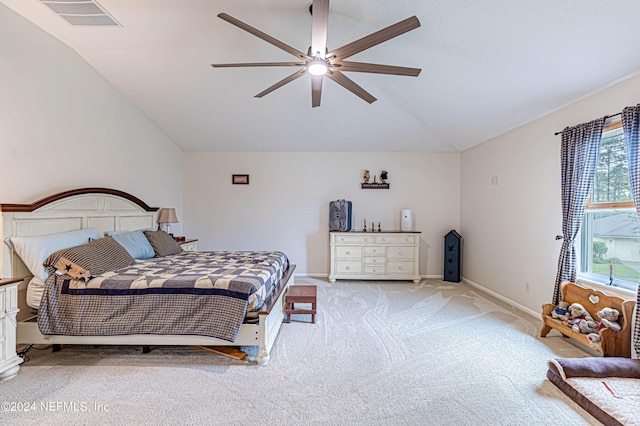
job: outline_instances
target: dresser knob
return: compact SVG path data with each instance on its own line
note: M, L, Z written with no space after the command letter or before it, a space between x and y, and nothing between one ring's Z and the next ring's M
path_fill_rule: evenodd
M403 267L400 266L399 269L401 271L403 271Z
M346 270L350 270L351 269L349 265L348 267L347 265Z
M346 254L349 255L352 253L349 251L347 251Z

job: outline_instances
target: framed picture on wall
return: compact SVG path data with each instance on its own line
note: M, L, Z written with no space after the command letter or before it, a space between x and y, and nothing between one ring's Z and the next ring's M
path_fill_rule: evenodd
M248 185L249 183L249 175L247 174L233 174L232 177L232 183L235 184L244 184Z

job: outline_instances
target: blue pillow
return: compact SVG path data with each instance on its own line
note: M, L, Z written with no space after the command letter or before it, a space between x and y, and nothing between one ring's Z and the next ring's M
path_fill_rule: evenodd
M138 230L134 231L117 233L111 235L117 242L125 248L134 259L147 259L155 257L155 252L142 230Z

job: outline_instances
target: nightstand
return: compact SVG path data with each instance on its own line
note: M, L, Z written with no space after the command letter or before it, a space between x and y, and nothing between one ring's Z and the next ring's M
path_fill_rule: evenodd
M187 239L184 241L179 243L180 247L185 251L189 252L193 252L197 251L197 245L198 239Z
M18 311L18 285L24 280L21 278L0 278L0 381L7 380L13 378L18 372L23 359L17 356L16 349L16 327L17 329L16 315Z

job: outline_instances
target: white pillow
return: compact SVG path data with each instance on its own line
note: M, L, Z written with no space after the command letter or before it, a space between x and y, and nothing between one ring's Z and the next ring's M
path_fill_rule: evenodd
M90 239L99 239L100 235L96 228L88 228L80 230L34 237L12 237L8 240L18 255L29 269L33 275L42 281L46 281L48 274L43 265L44 261L54 252L62 249L79 245L89 242Z

